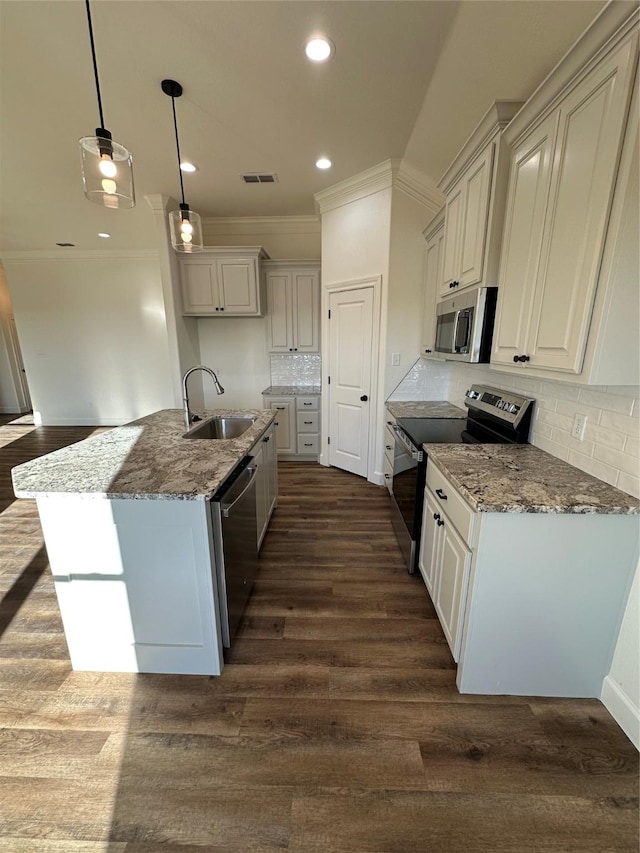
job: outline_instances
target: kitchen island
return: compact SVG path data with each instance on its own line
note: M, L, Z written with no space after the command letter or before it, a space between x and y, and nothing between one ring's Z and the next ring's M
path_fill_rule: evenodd
M458 667L457 684L461 693L469 693L599 698L608 672L638 559L640 505L638 500L532 445L425 444L428 459L419 567Z
M187 440L182 410L163 410L12 469L15 496L36 499L73 669L107 671L221 674L223 662L210 501L240 463L257 446L275 418L272 410L207 410L203 417L251 417L255 422L238 439Z

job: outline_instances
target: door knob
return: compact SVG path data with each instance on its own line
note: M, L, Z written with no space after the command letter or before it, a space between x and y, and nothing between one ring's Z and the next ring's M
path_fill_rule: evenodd
M368 401L368 396L366 395L362 395L360 398L361 401L364 402Z

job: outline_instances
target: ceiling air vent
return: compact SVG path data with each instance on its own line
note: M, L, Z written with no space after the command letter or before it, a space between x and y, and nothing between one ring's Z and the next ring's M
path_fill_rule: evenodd
M247 184L262 184L277 183L277 176L273 173L260 173L256 172L254 173L246 173L241 176L242 181Z

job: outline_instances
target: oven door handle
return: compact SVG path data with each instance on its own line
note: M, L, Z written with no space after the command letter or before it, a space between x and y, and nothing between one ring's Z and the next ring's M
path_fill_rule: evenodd
M455 313L455 317L452 338L451 353L454 354L457 352L456 346L458 330L460 314L462 312L458 309Z
M393 424L393 430L397 439L410 454L412 459L419 462L423 460L423 452L416 449L414 445L412 445L401 428L397 424Z

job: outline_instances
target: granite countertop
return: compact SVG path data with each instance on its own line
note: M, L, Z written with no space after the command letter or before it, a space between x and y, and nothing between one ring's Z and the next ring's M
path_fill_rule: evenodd
M424 444L430 460L455 486L475 510L482 512L606 514L639 514L640 502L635 498L532 445L510 445Z
M394 401L386 403L386 407L390 414L397 418L467 418L467 411L446 401Z
M213 416L250 416L257 420L241 437L228 440L184 439L185 428L183 411L178 409L160 411L127 424L107 431L14 468L12 472L14 491L18 498L31 498L65 494L90 498L131 499L166 499L205 500L211 497L277 415L273 410L234 410L228 409L204 410L203 419Z
M321 385L287 385L285 386L269 386L260 393L266 396L294 396L317 395L321 394Z

